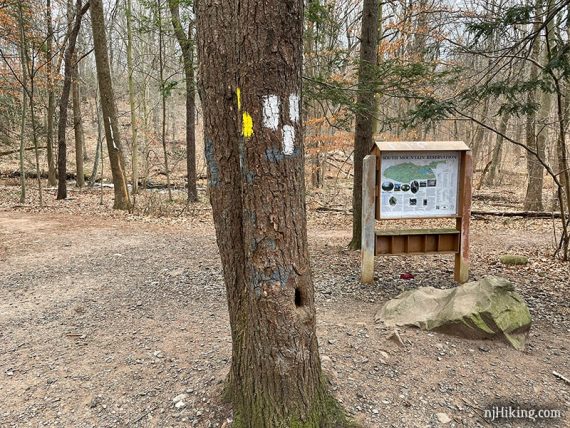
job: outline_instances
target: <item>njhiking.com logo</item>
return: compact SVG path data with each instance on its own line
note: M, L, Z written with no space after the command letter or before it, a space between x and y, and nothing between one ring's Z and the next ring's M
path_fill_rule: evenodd
M550 419L555 420L559 420L563 418L563 413L561 409L533 406L503 405L492 405L484 409L484 417L488 422L523 420L535 422L539 420L546 420Z

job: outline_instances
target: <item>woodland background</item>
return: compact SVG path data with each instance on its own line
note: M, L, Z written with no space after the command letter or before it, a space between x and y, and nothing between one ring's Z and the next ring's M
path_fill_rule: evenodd
M304 46L305 71L303 100L308 181L313 188L351 178L354 146L354 117L359 113L372 116L374 138L386 140L464 140L473 149L478 187L510 188L504 177L515 178L518 187L525 186L524 209L530 211L557 211L559 204L556 181L564 188L567 178L568 72L568 31L568 1L486 1L452 2L423 0L415 2L397 1L382 2L378 12L377 63L369 64L368 81L359 83L362 1L307 1ZM129 183L134 180L144 188L167 185L180 189L186 186L185 106L188 87L195 99L196 170L198 179L206 176L201 129L201 109L195 86L193 31L195 17L191 1L128 0L104 2L109 59ZM47 177L47 185L55 185L58 155L56 135L67 48L76 6L73 1L3 1L0 5L0 119L0 170L3 177ZM98 94L91 23L84 17L77 38L77 47L70 65L78 64L72 73L70 113L66 121L67 147L67 170L79 187L107 179L110 169L100 162L106 158ZM359 93L374 99L374 109L357 101ZM182 45L174 32L179 27L188 44ZM185 64L183 51L191 54Z

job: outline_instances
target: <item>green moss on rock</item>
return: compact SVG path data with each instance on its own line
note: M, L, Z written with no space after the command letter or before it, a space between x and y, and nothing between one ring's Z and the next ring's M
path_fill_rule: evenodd
M430 287L425 287L405 292L385 304L376 315L376 322L383 322L387 327L406 326L415 326L425 330L431 330L472 339L503 339L516 349L522 350L532 322L529 310L523 299L514 289L514 285L504 278L490 276L478 281L468 283L453 289L443 290Z
M499 260L503 264L509 266L524 265L528 264L528 257L524 256L514 255L502 255Z

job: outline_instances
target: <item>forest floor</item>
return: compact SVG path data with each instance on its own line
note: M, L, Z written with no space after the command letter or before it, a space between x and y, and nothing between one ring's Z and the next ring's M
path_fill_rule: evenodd
M104 189L105 202L99 206L99 191L71 191L71 200L55 202L53 189L47 191L47 208L35 209L37 195L31 195L32 205L16 205L18 188L0 184L0 426L109 427L208 427L231 426L231 409L217 398L229 366L231 343L223 279L209 207L205 201L184 209L183 203L168 204L155 195L141 198L139 210L131 214L110 211L110 189ZM405 347L386 339L388 332L374 324L374 316L382 303L408 289L429 285L442 288L454 287L451 256L377 258L375 285L366 286L359 283L359 253L346 250L351 234L351 218L348 212L317 211L322 195L309 197L309 241L317 300L318 332L321 356L332 390L352 417L366 427L495 426L483 418L483 409L499 404L525 408L570 410L570 386L553 375L553 370L570 377L570 340L569 265L553 260L553 220L475 217L472 224L472 279L492 274L509 278L525 298L534 319L526 351L520 352L501 342L475 341L414 330L400 330ZM569 426L570 418L566 413L562 419L538 421L510 420L500 426ZM509 195L477 194L474 206L509 205ZM497 259L504 253L528 255L530 262L527 266L505 267ZM185 408L175 408L173 398L184 393ZM406 271L415 274L413 281L398 279Z

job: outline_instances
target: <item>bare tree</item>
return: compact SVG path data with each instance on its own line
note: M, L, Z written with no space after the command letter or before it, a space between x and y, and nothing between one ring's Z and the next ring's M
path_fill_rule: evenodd
M197 201L196 174L195 117L196 106L195 101L194 66L194 45L192 33L193 29L192 22L188 27L187 33L185 33L180 16L180 0L168 0L168 4L170 9L172 23L175 35L182 52L183 65L186 85L186 155L188 190L188 201L192 202Z
M353 227L352 240L348 246L352 249L359 249L361 245L362 187L362 176L363 160L373 143L373 132L376 113L375 90L375 71L377 60L378 30L379 32L378 13L379 9L377 0L364 0L363 5L361 35L360 60L359 68L357 106L354 143L354 169L353 192Z
M84 135L82 114L81 109L80 86L79 68L76 54L74 54L73 61L72 86L72 98L73 118L75 142L76 175L76 186L81 188L85 185L84 174Z
M48 186L56 186L56 176L55 157L53 151L53 141L55 109L56 109L53 76L53 32L52 11L51 0L47 0L46 5L46 24L47 28L46 47L46 67L47 83L48 99L46 115L47 115L46 134L48 173Z
M90 3L88 1L83 7L82 0L76 0L75 15L73 21L73 25L71 26L64 58L64 79L62 93L59 103L58 142L58 184L57 199L63 199L67 198L67 163L66 133L69 98L71 89L73 71L75 67L73 60L77 37L79 32L82 18L87 11ZM72 14L71 10L67 13ZM72 3L70 1L70 8Z
M129 94L129 100L131 120L131 144L132 182L132 190L133 194L138 194L139 165L139 150L137 138L138 136L138 128L137 117L135 109L135 103L134 72L133 60L132 21L132 7L131 0L125 0L126 6L127 40L127 45L126 49L127 59L128 86Z
M101 103L102 116L112 173L114 188L114 209L130 210L130 201L124 165L125 165L119 128L117 110L113 90L110 70L104 19L104 13L102 0L91 0L91 18L97 74Z

